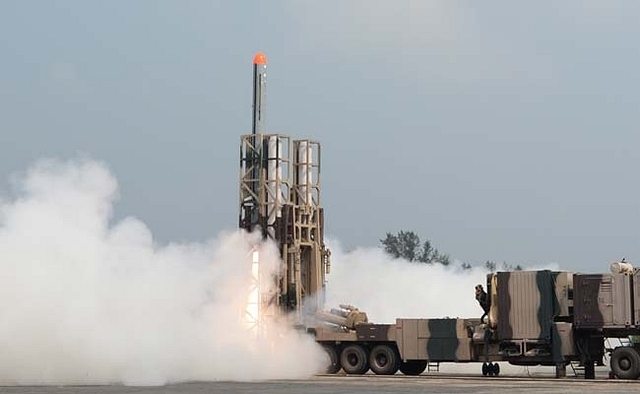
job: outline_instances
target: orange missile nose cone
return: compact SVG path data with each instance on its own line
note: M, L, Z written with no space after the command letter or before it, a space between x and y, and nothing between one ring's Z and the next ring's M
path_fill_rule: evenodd
M267 64L267 60L265 55L261 52L259 52L254 56L253 63L255 65L265 65Z

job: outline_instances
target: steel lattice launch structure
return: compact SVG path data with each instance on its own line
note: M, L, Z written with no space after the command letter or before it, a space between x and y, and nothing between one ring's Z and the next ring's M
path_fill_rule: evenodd
M326 278L330 268L330 252L324 244L324 214L320 202L321 143L307 139L293 140L289 135L265 133L266 97L266 74L267 62L265 54L257 53L253 61L253 117L252 134L241 135L240 148L239 214L239 227L249 232L260 231L264 239L272 239L279 247L283 267L274 279L275 288L267 294L261 294L260 305L263 315L296 312L301 325L323 307Z

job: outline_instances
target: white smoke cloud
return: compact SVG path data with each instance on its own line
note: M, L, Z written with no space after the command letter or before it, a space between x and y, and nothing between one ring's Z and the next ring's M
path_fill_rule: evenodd
M487 271L481 267L474 267L468 270L462 270L459 264L452 263L448 268L440 264L430 265L409 262L401 259L394 259L379 248L359 248L346 253L337 240L329 240L329 244L332 252L332 266L328 284L327 307L336 306L340 303L347 303L355 306L368 314L369 320L378 323L394 323L396 318L440 318L444 317L479 318L483 312L475 299L474 286L486 283ZM545 266L525 267L526 270L558 269L557 264L549 264Z
M14 194L0 203L0 384L93 384L116 383L150 385L189 380L250 380L272 378L299 378L309 376L321 369L326 357L313 340L282 325L270 328L266 337L258 342L240 321L242 309L247 300L251 270L250 250L257 240L237 231L222 234L206 243L156 245L147 225L132 216L112 224L113 205L118 195L117 181L103 164L91 160L67 161L40 161L14 181ZM273 244L261 245L262 261L276 261L277 251Z
M249 293L252 247L259 245L263 273L271 273L279 266L277 246L271 243L259 244L257 238L238 231L226 232L205 243L156 244L148 227L133 216L113 223L114 203L118 197L118 183L104 164L90 160L66 161L47 160L38 162L25 173L15 177L12 193L0 203L0 384L102 384L115 383L150 385L193 380L255 380L281 378L304 378L322 370L327 358L310 336L294 331L286 324L269 324L260 340L240 321ZM438 265L430 266L392 259L381 250L373 248L344 252L338 241L330 241L333 263L328 285L327 308L348 302L367 312L371 321L390 324L398 317L479 317L481 311L474 298L473 286L485 280L485 270L458 271Z
M413 263L400 259L394 259L381 249L373 248L360 248L344 253L338 241L330 241L332 253L332 269L328 285L327 305L331 306L338 303L349 303L366 312L370 320L377 323L393 323L397 317L411 318L466 317L480 317L482 311L475 300L474 288L476 284L485 282L486 272L477 268L465 271L445 267L439 264L429 265Z

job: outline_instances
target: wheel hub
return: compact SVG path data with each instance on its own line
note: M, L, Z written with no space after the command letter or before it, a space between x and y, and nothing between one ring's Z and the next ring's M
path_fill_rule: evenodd
M629 359L625 358L624 358L620 360L619 364L620 368L626 371L627 369L628 371L631 366L631 363Z

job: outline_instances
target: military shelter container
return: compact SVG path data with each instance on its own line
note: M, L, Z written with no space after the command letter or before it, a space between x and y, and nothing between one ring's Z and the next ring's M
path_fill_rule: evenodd
M625 327L630 325L632 321L631 288L631 277L623 274L576 274L574 280L574 302L575 322L576 326L584 328L597 328L602 327L606 328Z

